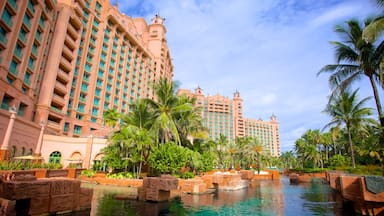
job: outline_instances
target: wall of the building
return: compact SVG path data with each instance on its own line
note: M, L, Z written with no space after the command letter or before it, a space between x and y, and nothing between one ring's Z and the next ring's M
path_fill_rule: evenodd
M42 156L45 162L49 162L50 155L54 152L60 152L61 156L61 163L65 168L71 163L77 163L78 156L80 155L80 160L83 168L91 168L95 159L96 161L101 155L101 149L107 145L107 139L95 138L91 136L84 138L66 137L62 136L48 135L44 135L44 140L42 148ZM72 159L77 159L73 161ZM74 158L74 154L76 157Z

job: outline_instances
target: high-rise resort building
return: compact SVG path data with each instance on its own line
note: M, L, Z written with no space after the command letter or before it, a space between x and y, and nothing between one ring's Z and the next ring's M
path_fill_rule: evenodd
M133 18L120 12L116 5L112 5L109 0L1 0L0 5L0 104L0 130L1 158L35 153L40 154L43 137L45 142L47 134L63 137L84 137L103 128L102 112L112 108L122 113L129 113L130 105L138 98L153 98L152 83L161 78L173 79L173 67L169 50L165 36L166 32L163 18L156 14L149 25L143 18Z
M203 125L208 128L210 137L215 140L219 139L220 135L225 135L230 142L234 142L237 137L253 137L258 139L263 145L266 152L273 156L280 156L280 150L279 125L276 116L272 115L268 121L249 119L243 117L243 101L239 92L235 92L232 99L217 94L212 96L205 96L201 88L197 87L194 92L184 89L180 89L178 92L179 95L184 94L190 97L196 97L196 105L202 108L201 114L203 118Z

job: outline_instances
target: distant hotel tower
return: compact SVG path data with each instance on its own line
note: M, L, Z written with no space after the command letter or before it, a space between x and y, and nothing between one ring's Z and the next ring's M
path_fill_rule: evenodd
M163 24L164 19L157 14L148 26L144 18L132 18L122 13L107 0L1 0L0 5L0 104L0 144L3 144L2 155L6 149L12 150L11 156L23 154L33 151L40 133L40 127L47 134L70 136L80 136L101 128L103 123L102 116L104 111L113 108L122 113L129 113L130 105L138 98L153 98L152 83L161 78L173 79L173 67L165 35L166 30ZM13 106L16 110L15 124L9 123L12 116L8 109ZM6 134L12 135L9 140L5 139Z
M273 156L280 156L279 125L276 116L272 115L269 122L266 122L262 120L247 119L243 118L243 102L239 92L236 91L232 99L227 98L218 94L213 96L204 96L202 90L199 86L194 93L189 90L179 89L178 94L184 94L188 96L196 98L196 106L202 107L202 111L203 123L205 127L209 128L210 132L210 138L217 140L221 135L225 135L229 141L234 141L236 137L256 137L263 144L265 148L264 150L269 152Z

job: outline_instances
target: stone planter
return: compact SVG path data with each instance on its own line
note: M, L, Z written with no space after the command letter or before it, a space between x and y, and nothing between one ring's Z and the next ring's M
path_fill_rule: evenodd
M80 177L81 176L81 172L86 169L80 168L69 168L65 169L68 170L68 176L66 177L75 179Z
M47 170L46 178L59 177L67 177L68 175L68 170L62 169L51 169Z

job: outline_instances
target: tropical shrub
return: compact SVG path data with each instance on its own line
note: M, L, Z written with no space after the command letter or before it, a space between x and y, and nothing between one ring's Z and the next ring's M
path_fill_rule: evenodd
M96 173L96 171L92 170L83 170L81 173L81 175L85 176L89 178L94 176Z
M339 154L335 155L333 155L333 156L329 158L329 165L333 167L338 167L347 166L351 163L350 162L349 158L346 158L346 157Z
M190 179L195 177L193 176L195 176L193 172L185 172L181 174L180 177L181 178L186 179Z
M162 144L152 150L149 158L149 162L152 168L156 171L160 173L175 174L179 172L182 167L185 167L188 161L188 156L187 149L172 142L167 142L169 143Z
M133 179L134 177L132 173L130 172L120 172L118 173L109 173L105 176L108 178L115 179Z

